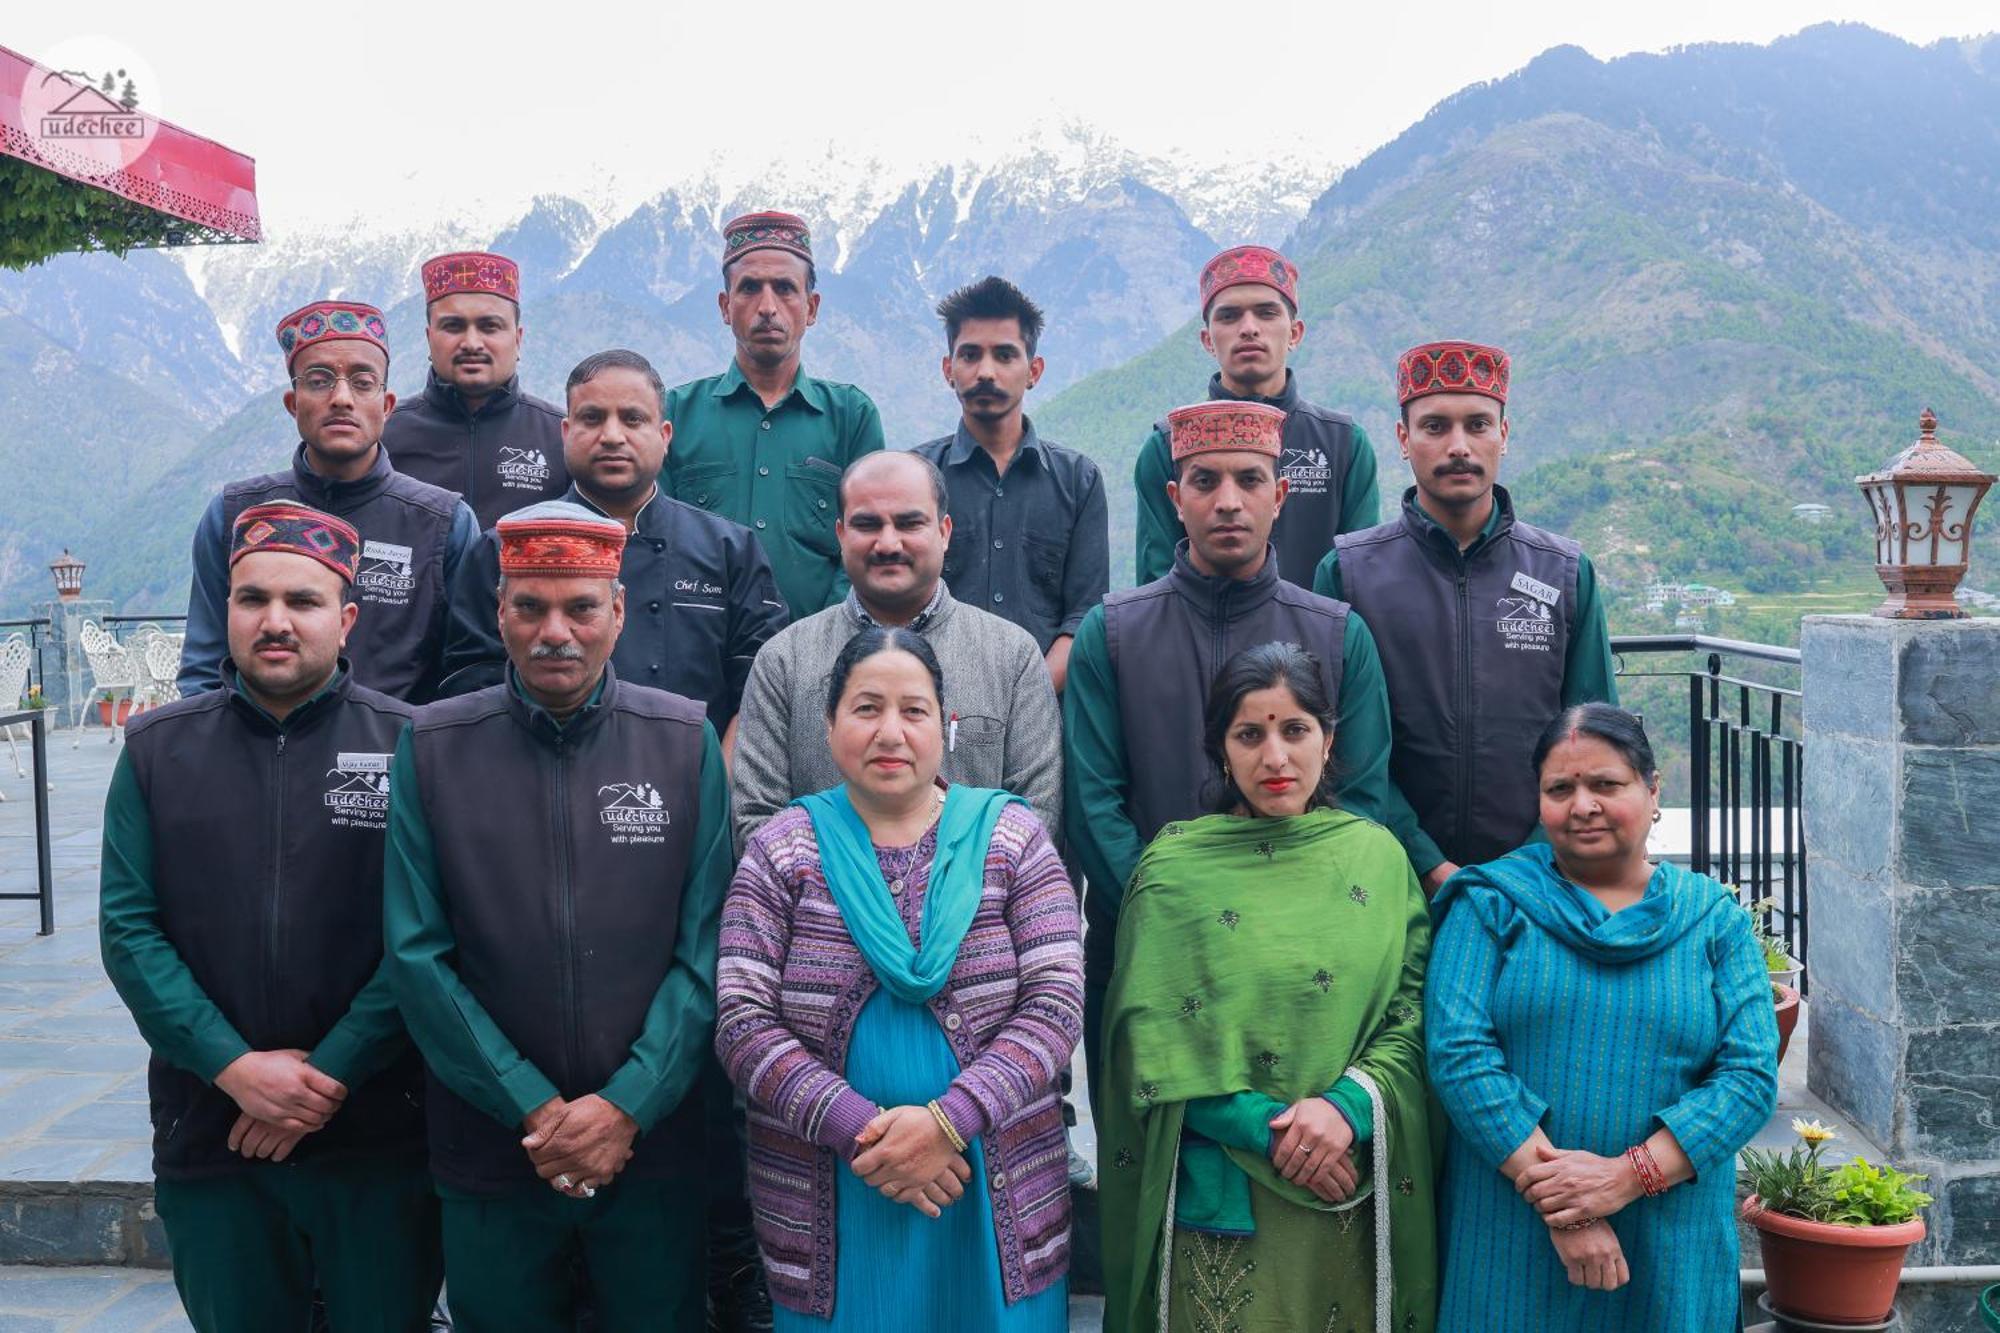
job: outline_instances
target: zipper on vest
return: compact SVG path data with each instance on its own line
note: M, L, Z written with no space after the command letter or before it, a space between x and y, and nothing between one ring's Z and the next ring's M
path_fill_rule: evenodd
M565 1084L572 1087L580 1076L582 1057L578 1018L575 893L572 869L572 844L570 822L567 812L567 752L564 739L559 733L555 740L556 790L555 812L557 823L559 923L563 991L561 999L567 1065Z
M272 869L264 969L264 991L267 1031L276 1032L277 1008L276 997L279 980L279 960L280 922L283 903L283 864L284 761L287 735L281 731L277 736L273 762L272 839Z
M465 497L467 504L477 512L478 479L482 464L477 455L477 417L468 411L468 445L467 449L468 471L468 491ZM497 456L495 463L497 469Z
M1462 843L1469 830L1471 794L1470 766L1474 753L1471 679L1472 661L1468 582L1465 555L1460 551L1456 578L1458 671L1455 707L1458 715L1459 752L1454 767L1454 809L1453 840Z

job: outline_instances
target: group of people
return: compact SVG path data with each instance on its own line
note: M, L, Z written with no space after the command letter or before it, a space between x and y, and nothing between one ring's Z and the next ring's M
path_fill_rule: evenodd
M430 365L420 397L398 404L378 308L317 300L278 326L299 442L289 470L226 485L197 528L181 700L132 721L105 806L101 925L105 966L149 1043L157 1200L185 1308L203 1333L282 1329L423 1329L443 1285L453 1322L472 1333L658 1329L1051 1330L1066 1327L1072 1223L1064 1080L1081 1046L1097 1129L1107 1327L1120 1330L1717 1330L1736 1326L1730 1160L1772 1111L1776 1028L1748 918L1721 884L1646 858L1659 778L1642 725L1617 707L1593 567L1575 542L1521 522L1497 476L1508 445L1506 353L1457 340L1413 347L1397 364L1398 448L1413 472L1398 516L1378 523L1374 448L1352 419L1301 399L1287 363L1302 341L1297 269L1270 248L1234 247L1201 271L1201 341L1218 362L1205 399L1166 412L1138 455L1138 587L1110 592L1105 484L1090 458L1038 435L1023 406L1041 375L1042 312L1011 282L987 276L944 299L942 376L962 405L950 435L893 451L864 392L804 374L800 347L820 308L809 228L791 214L753 213L724 226L718 306L737 347L725 371L669 390L643 356L609 349L577 364L558 407L520 390L521 273L502 255L459 252L422 265Z

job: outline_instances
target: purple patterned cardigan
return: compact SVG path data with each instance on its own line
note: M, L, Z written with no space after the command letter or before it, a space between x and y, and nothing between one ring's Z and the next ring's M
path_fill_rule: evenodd
M824 880L810 816L790 806L763 824L750 839L722 909L716 1049L732 1080L747 1093L751 1189L756 1231L773 1299L791 1309L827 1318L835 1289L835 1174L854 1153L853 1138L881 1110L842 1078L855 1018L879 984L846 930ZM1082 1036L1080 921L1074 891L1042 825L1025 806L1006 806L988 849L981 900L945 986L928 1004L963 1069L938 1101L964 1138L982 1137L1005 1295L1009 1305L1048 1287L1067 1272L1070 1228L1066 1143L1055 1082ZM899 906L914 940L928 881L932 836L928 835Z

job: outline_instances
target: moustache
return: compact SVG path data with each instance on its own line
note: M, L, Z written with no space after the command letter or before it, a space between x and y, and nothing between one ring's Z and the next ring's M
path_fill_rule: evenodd
M968 400L979 398L1004 399L1007 395L995 385L982 384L964 392L961 396Z
M867 563L870 568L878 568L896 566L907 566L911 564L910 558L903 556L870 556Z
M491 361L490 355L482 353L462 353L454 356L454 364L486 363Z
M1434 470L1434 475L1439 477L1455 475L1484 476L1484 469L1477 464L1467 461L1455 461L1439 465Z
M584 653L574 642L554 645L537 644L532 647L529 654L531 660L547 660L578 661L583 660Z
M292 651L299 651L300 645L295 636L285 634L260 636L253 645L253 652L262 650L268 647L281 648Z

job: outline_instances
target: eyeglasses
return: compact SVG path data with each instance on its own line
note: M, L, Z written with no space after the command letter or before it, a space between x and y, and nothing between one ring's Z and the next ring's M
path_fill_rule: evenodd
M345 375L338 375L328 370L315 368L291 379L294 386L314 395L323 396L332 392L336 384L344 380L357 398L371 398L381 393L386 386L384 378L372 371L361 370Z

